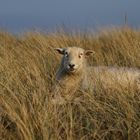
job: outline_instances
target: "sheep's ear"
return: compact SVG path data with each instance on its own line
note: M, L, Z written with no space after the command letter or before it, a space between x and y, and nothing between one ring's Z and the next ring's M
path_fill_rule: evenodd
M95 52L91 50L85 50L85 56L89 56L93 54L95 54Z
M61 54L64 54L65 50L66 49L60 48L55 48L56 51Z

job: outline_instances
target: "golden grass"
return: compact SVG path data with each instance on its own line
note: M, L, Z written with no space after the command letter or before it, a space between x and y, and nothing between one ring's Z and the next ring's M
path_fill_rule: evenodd
M18 37L5 32L0 32L0 139L5 140L93 140L125 140L130 139L140 140L140 92L134 89L127 88L122 90L116 85L116 89L104 89L100 86L92 92L86 92L78 90L65 104L55 105L49 99L49 91L52 87L56 70L60 61L60 57L54 50L55 47L77 46L93 49L96 53L92 58L91 56L89 63L92 65L97 65L137 67L140 68L140 31L126 27L121 28L114 28L101 31L97 33L82 33L78 32L72 33L68 33L62 30L62 31L45 34L37 32L30 32Z

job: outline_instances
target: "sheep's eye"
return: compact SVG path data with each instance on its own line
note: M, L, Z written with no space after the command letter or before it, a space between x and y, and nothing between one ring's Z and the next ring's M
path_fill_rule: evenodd
M81 58L83 54L84 53L80 53L79 56L79 58Z
M68 57L68 52L65 52L65 57Z

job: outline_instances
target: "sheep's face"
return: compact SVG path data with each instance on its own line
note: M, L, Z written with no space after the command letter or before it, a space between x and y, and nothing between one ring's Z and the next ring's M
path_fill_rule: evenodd
M85 66L85 61L86 57L93 53L93 51L89 50L85 50L81 48L77 47L69 47L65 49L59 48L56 49L59 53L63 55L62 62L63 68L69 73L76 73L81 71Z

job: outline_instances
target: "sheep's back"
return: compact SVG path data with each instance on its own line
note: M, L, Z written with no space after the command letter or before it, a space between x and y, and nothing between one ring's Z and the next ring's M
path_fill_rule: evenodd
M140 77L140 70L138 69L123 67L110 67L101 66L97 67L89 67L87 71L87 74L88 80L86 80L90 86L94 86L98 84L99 84L107 88L108 86L108 88L120 86L123 87L130 87L130 86L134 87L138 85Z

